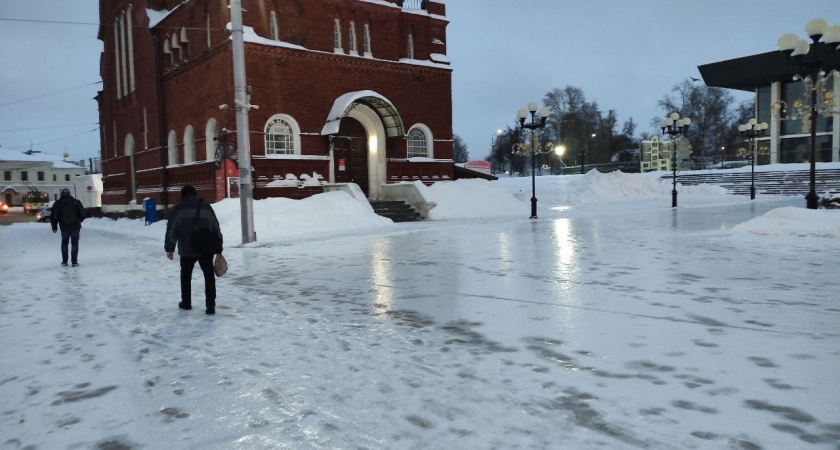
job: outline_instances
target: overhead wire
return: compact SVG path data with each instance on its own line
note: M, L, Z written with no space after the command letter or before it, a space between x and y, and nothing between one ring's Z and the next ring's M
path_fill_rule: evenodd
M94 132L99 130L100 127L97 127L91 130L69 136L64 137L48 141L40 142L22 146L10 147L6 148L9 150L13 150L25 148L30 148L34 146L38 146L52 143L73 138Z
M74 90L79 89L97 84L101 84L103 81L96 81L96 82L74 87L41 95L11 102L2 104L0 104L0 107L4 107L25 102L32 100L43 98L49 96Z
M81 126L100 125L97 123L93 123L87 122L85 123L74 124L62 125L53 125L36 127L32 127L12 129L0 129L0 132L10 132L23 131L43 129L64 128Z

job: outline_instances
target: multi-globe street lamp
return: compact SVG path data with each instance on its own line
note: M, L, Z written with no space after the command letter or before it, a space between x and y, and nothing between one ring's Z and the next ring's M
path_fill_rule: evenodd
M677 207L677 199L678 195L676 187L677 181L677 144L676 137L687 132L688 128L691 123L691 119L687 117L681 118L677 112L672 112L669 117L660 121L659 125L663 134L669 134L673 147L671 160L673 173L672 176L673 180L672 197L672 207Z
M751 200L755 200L755 164L757 153L758 152L756 139L759 137L764 135L769 126L766 122L758 123L756 118L752 118L745 124L739 125L738 129L739 133L749 141L749 148L747 153L751 166L751 177L750 196Z
M547 119L550 113L548 109L544 107L540 109L536 103L533 102L528 104L528 109L519 109L517 116L520 127L531 131L531 135L530 150L526 144L519 143L514 146L514 150L517 154L526 155L530 153L531 157L532 196L531 199L531 214L530 218L537 219L537 201L535 187L535 176L536 166L535 161L537 153L546 153L551 150L552 145L549 141L544 152L537 141L537 130L541 130L545 127ZM531 118L530 123L525 123L529 113Z
M840 45L840 25L828 26L824 19L813 19L806 26L805 32L812 41L810 44L791 33L782 35L778 40L778 47L794 64L798 73L796 78L804 82L808 95L804 104L800 99L795 102L792 111L788 112L785 102L778 102L773 105L772 111L776 117L783 119L794 119L806 116L810 122L810 140L811 138L809 192L806 196L806 208L817 209L819 200L815 186L817 153L816 148L816 134L818 113L826 116L840 114L835 107L833 94L829 89L825 89L825 84L832 70L837 69L828 63Z

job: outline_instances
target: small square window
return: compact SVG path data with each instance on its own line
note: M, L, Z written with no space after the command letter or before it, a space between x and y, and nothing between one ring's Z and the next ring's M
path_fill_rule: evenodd
M70 176L69 174L65 174L65 181L70 181Z
M42 171L38 171L37 174L37 181L45 181L45 173Z
M21 171L20 175L21 181L27 181L29 180L27 171Z
M12 181L12 172L10 171L4 171L4 181Z

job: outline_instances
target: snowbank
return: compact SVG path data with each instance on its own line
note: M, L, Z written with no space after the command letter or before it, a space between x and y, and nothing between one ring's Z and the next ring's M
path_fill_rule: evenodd
M840 210L815 210L790 206L775 209L768 212L762 216L737 225L732 229L732 233L748 233L760 235L808 237L840 238Z

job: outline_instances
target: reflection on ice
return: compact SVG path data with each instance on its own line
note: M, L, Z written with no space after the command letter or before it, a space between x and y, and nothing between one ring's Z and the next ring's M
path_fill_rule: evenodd
M373 292L372 298L375 304L380 306L375 309L381 311L391 309L392 305L392 300L395 295L390 281L394 278L391 272L393 263L390 256L392 240L383 238L372 241L371 257L369 258L370 264L371 277L373 282L371 288Z

